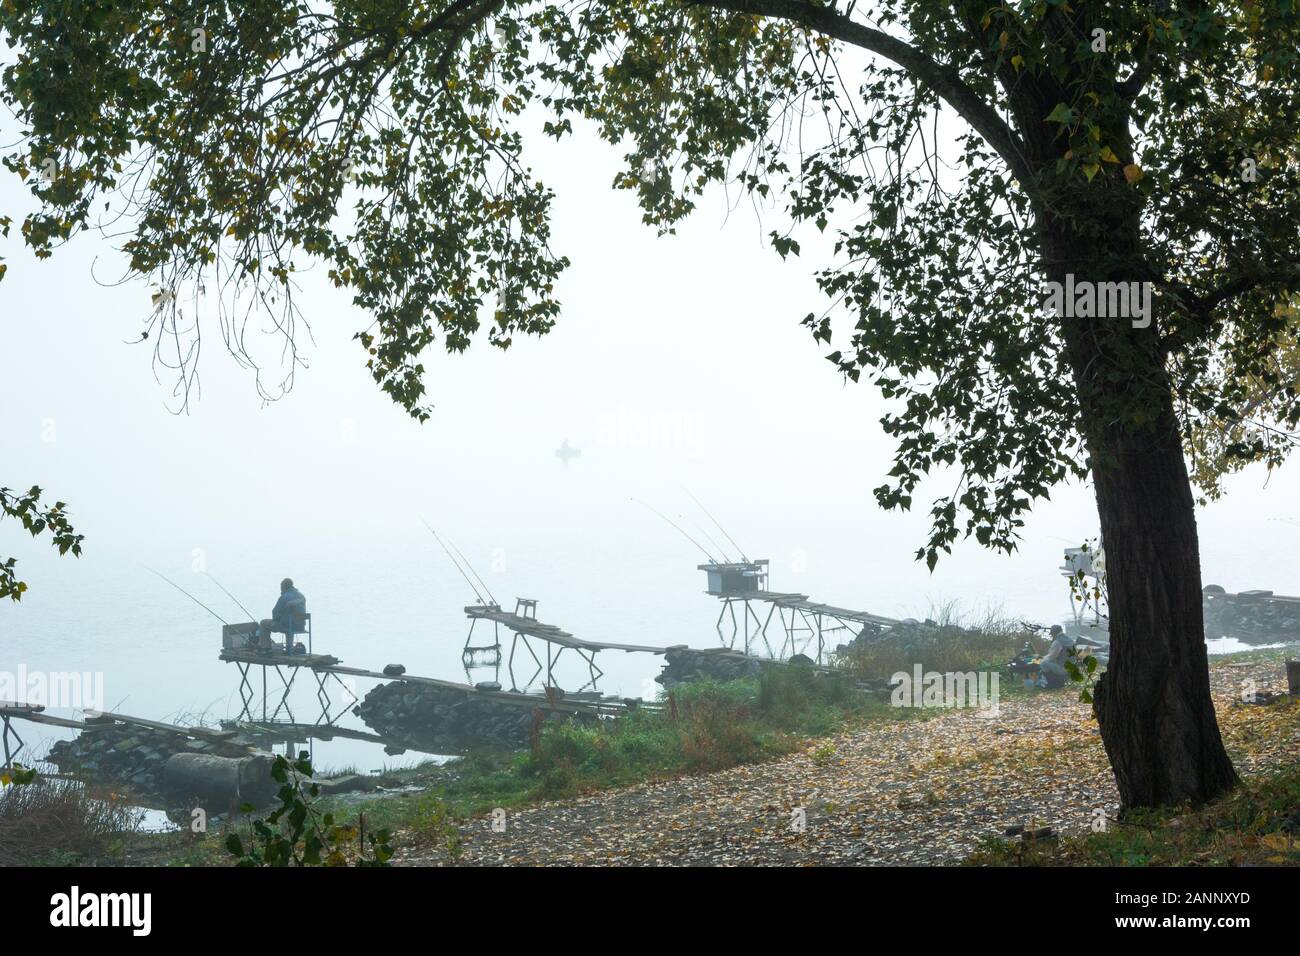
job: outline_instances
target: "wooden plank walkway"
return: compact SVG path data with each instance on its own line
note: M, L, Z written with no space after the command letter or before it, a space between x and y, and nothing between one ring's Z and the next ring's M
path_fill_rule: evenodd
M261 665L305 668L316 672L386 681L399 681L466 693L517 706L542 708L576 713L605 714L621 712L626 709L620 704L586 700L552 699L543 694L527 694L509 691L496 691L479 688L471 684L409 674L391 675L369 669L346 666L330 655L265 655L237 650L223 649L218 658L223 661Z
M592 652L604 650L658 654L664 654L666 647L597 641L579 638L553 625L541 623L534 618L522 616L492 605L474 605L463 608L469 618L487 620L504 625L510 630L528 637L533 637L565 647Z
M38 705L20 704L5 701L0 703L0 716L21 719L34 723L80 730L116 723L156 730L210 742L224 742L236 736L237 732L193 726L185 726L108 712L86 711L86 720L59 717L44 713L44 708Z
M88 712L88 724L114 722L181 735L211 742L224 742L236 736L236 731L219 730L195 726L185 726L108 712Z
M391 744L392 740L373 733L326 724L274 723L253 721L239 724L241 731L280 738L288 737L293 740L311 738L327 741L337 738L351 739L381 744Z
M288 666L316 668L339 663L339 659L331 655L315 654L290 655L280 651L260 652L252 649L230 648L222 648L219 657L222 661L246 663L269 666Z
M84 728L84 721L58 717L44 713L45 707L41 705L4 701L0 701L0 717L9 718L17 718L40 724L76 729Z
M763 601L787 608L858 623L868 623L883 626L896 626L902 621L866 612L811 601L804 594L763 591L756 591L737 595L734 599L751 599Z

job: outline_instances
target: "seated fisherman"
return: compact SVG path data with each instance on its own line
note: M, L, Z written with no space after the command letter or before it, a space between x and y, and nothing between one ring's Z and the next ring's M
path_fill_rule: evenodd
M305 631L306 604L304 595L294 587L293 581L286 577L281 583L281 594L273 609L270 629L274 632L281 632L285 634L285 649L287 654L294 654L294 635Z
M1051 630L1052 642L1048 651L1043 657L1039 664L1042 685L1048 689L1063 687L1068 680L1068 673L1064 665L1075 648L1075 641L1065 633L1061 625L1052 625Z

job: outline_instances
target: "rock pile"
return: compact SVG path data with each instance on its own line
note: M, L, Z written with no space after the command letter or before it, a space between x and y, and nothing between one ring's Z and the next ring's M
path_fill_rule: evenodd
M250 745L233 740L205 741L162 730L106 721L98 723L91 720L79 735L71 740L61 740L52 745L46 759L57 767L61 773L75 774L92 780L117 784L151 804L157 804L162 789L163 771L168 759L177 754L184 753L229 757L245 757L257 752Z
M883 640L893 641L905 647L910 643L934 641L938 639L949 640L959 640L968 630L956 624L948 623L942 624L930 619L922 621L910 618L886 628L873 625L866 625L852 641L838 645L834 650L834 654L840 656L850 655L854 649Z
M1203 610L1207 637L1232 637L1247 643L1269 643L1300 639L1300 600L1275 596L1272 591L1258 590L1229 594L1221 586L1209 585L1203 591Z
M455 754L476 746L495 745L515 748L528 746L536 708L508 702L492 696L453 688L399 681L375 686L353 710L376 733L413 749L429 753ZM542 711L547 719L567 719L572 715L564 711ZM580 716L584 721L595 717Z
M751 656L728 648L695 649L684 646L676 646L668 649L665 654L666 665L655 679L668 691L678 686L700 680L727 681L761 676L766 669L775 666L808 666L827 674L835 672L833 668L821 667L805 655L797 654L785 662ZM858 689L884 699L888 698L891 688L886 680L854 682Z
M703 649L695 649L680 645L668 648L665 654L665 665L655 680L667 690L682 684L700 680L727 681L760 676L764 669L774 663L769 659L753 657L737 651L722 647Z

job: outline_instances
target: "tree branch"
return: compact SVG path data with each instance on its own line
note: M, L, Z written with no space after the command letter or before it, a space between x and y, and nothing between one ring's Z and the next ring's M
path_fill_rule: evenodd
M1168 338L1167 345L1175 341L1192 342L1198 341L1213 333L1216 327L1212 320L1212 312L1221 305L1262 285L1281 285L1300 290L1300 266L1262 271L1237 277L1204 294L1198 294L1185 284L1162 276L1147 267L1143 272L1160 288L1170 293L1183 310L1197 322L1196 328L1188 330L1177 336Z
M1276 269L1248 275L1244 275L1225 283L1216 289L1201 297L1198 302L1199 307L1206 313L1229 300L1252 290L1258 286L1268 284L1282 284L1293 288L1300 287L1300 267L1285 269Z
M1153 44L1148 40L1141 59L1131 74L1124 80L1116 83L1116 92L1122 99L1133 100L1145 87L1153 75L1155 54ZM1169 18L1172 4L1167 0L1159 0L1154 5L1154 14L1160 18Z
M828 8L815 6L805 0L686 0L692 5L787 20L800 24L827 36L881 55L909 72L916 80L926 83L997 151L1023 189L1029 192L1035 191L1035 177L1026 159L1023 144L994 108L963 80L956 70L945 66L915 47L886 33L855 22L849 17Z

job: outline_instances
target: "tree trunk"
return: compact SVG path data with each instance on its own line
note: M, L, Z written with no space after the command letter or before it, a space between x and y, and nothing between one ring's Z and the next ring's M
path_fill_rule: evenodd
M1172 407L1152 435L1112 434L1106 445L1113 464L1095 463L1093 477L1104 544L1108 590L1111 653L1109 665L1094 691L1094 709L1125 809L1210 800L1233 787L1239 781L1221 740L1210 692L1207 654L1204 637L1198 545L1193 500Z
M1134 328L1129 317L1061 318L1067 357L1078 389L1105 551L1110 631L1110 662L1094 691L1094 710L1120 792L1122 809L1207 801L1229 790L1239 781L1221 740L1210 692L1194 503L1156 321L1147 328ZM1076 233L1049 238L1049 279L1064 283L1066 272L1094 281L1134 281L1129 264L1141 261L1136 220L1128 219L1085 241Z

